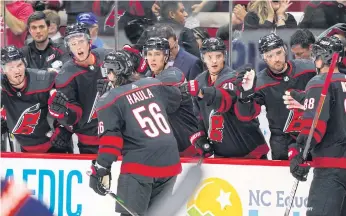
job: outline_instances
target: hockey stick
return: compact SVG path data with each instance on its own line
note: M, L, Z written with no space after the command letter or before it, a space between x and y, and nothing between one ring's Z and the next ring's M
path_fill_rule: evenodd
M311 139L312 141L313 134L317 125L318 120L320 116L329 87L334 70L336 66L337 61L339 57L339 53L334 53L332 57L332 61L325 81L322 89L321 94L312 124L312 126L310 129L308 137L303 153L303 160L305 161L307 157L311 144ZM299 180L295 179L290 195L290 200L289 204L286 208L284 216L289 216L293 203L297 189L299 184Z
M118 196L110 190L105 188L105 191L106 189L108 195L115 199L116 202L123 208L132 216L138 216L140 215L136 213L136 212L129 208L125 205L123 200Z

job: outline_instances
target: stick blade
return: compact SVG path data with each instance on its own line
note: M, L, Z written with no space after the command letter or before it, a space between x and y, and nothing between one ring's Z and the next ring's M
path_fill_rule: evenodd
M154 216L163 216L161 215L170 216L175 216L182 207L182 206L186 204L188 200L194 193L201 182L203 175L203 171L200 165L196 165L189 168L184 178L179 185L173 194L164 194L163 198L156 202L152 206L148 211L147 215Z

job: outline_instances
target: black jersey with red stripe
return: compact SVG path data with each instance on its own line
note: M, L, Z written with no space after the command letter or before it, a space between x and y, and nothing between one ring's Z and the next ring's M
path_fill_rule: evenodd
M104 58L108 51L102 48L98 48L92 50L90 55L94 55L96 60L94 64L85 67L78 64L72 60L69 61L64 64L56 79L56 89L64 93L68 99L67 107L69 108L69 115L59 120L64 125L72 126L74 131L80 139L83 135L90 136L97 136L97 121L96 112L93 112L94 103L96 103L98 98L96 85L98 79L104 78L101 68ZM93 144L86 141L81 141L86 144Z
M268 69L265 69L257 73L257 79L254 100L248 103L242 103L239 99L235 105L235 112L238 118L243 121L248 121L255 118L260 114L262 105L266 106L267 117L272 135L284 135L283 129L285 125L289 112L284 103L282 97L287 90L294 89L303 91L310 79L316 75L315 66L312 61L304 60L295 60L291 61L288 61L288 67L285 73L277 76Z
M6 120L10 133L14 134L16 139L27 152L46 152L51 146L49 142L49 133L51 130L47 120L49 91L54 87L54 80L57 74L54 72L48 72L44 70L32 69L26 69L25 76L25 86L20 90L13 88L6 77L5 75L1 82L2 91L1 92L1 103L6 112Z
M194 99L199 114L201 118L199 126L199 129L205 132L211 140L213 140L215 151L215 155L221 157L237 157L260 158L268 153L269 149L263 136L259 128L259 123L257 119L255 119L249 122L241 122L236 116L233 109L233 105L236 100L236 89L233 83L237 74L228 67L224 67L222 71L219 74L217 79L214 83L210 83L209 71L205 71L196 78L200 89L211 86L214 87L212 93L211 91L212 96L207 97L207 89L205 92L205 98L203 100L199 99Z
M172 113L168 113L169 121L172 127L172 129L178 144L179 152L183 152L188 149L191 145L190 140L190 136L197 132L198 128L198 124L197 119L194 113L193 104L192 99L190 95L182 95L182 99L179 107L176 111ZM161 81L164 85L171 86L175 86L179 87L183 83L186 81L184 74L180 69L173 67L163 70L160 74L153 76L152 72L148 72L145 76L154 77Z
M346 75L341 73L334 73L319 117L315 130L314 130L311 142L311 153L316 166L319 167L335 167L346 168ZM326 78L326 74L320 74L310 80L306 88L306 97L304 104L305 110L303 116L303 127L297 139L297 143L302 146L304 146L307 140L314 116L316 112L324 83Z
M176 87L163 85L158 79L152 78L143 78L139 80L113 89L103 95L100 99L97 105L98 125L98 129L100 140L100 144L97 161L101 166L110 167L112 163L117 160L118 156L123 155L121 173L129 173L152 177L164 177L175 176L181 172L181 167L177 143L168 119L168 113L174 112L180 106L181 96L180 90Z

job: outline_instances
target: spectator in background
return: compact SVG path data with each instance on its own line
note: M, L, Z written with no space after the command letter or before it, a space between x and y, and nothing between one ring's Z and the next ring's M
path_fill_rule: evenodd
M234 8L232 14L231 13L232 29L232 38L231 40L233 40L239 37L240 37L241 31L243 31L243 24L246 14L247 14L246 7L240 4L237 4ZM230 27L228 26L230 25L229 23L224 25L219 28L216 34L216 36L222 39L223 40L230 40L229 36L229 31Z
M26 59L27 63L27 67L31 68L40 69L46 69L51 68L60 69L64 62L69 61L69 56L65 49L64 45L60 44L55 44L48 36L48 30L50 23L42 11L36 11L29 17L28 22L28 26L29 32L33 39L34 40L27 45L21 49Z
M82 13L77 16L77 20L75 20L79 23L84 23L87 27L89 30L92 41L92 44L93 48L103 48L103 42L98 36L99 27L97 18L94 13L90 12L86 13Z
M179 36L179 45L191 54L199 58L200 58L200 55L197 42L196 41L192 30L185 27L184 27L186 19L188 15L185 10L183 3L180 1L169 1L167 2L163 2L160 6L160 12L161 18L160 23L164 23L170 25L174 30L177 36L178 34Z
M290 41L291 50L294 55L295 60L296 59L307 59L311 60L311 56L312 46L315 42L315 38L311 31L307 29L299 29L291 36Z
M24 1L20 0L14 0L10 1L0 1L0 18L2 21L0 19L1 28L5 31L1 31L6 34L6 41L1 41L1 47L8 45L14 45L19 48L23 47L27 34L27 27L26 23L30 15L34 12L32 6ZM5 35L0 35L2 39ZM5 14L1 13L5 12Z
M300 22L299 27L302 28L315 28L326 29L338 23L346 23L346 0L337 0L335 1L311 1L305 9L304 12L304 19Z
M282 0L278 1L272 0L265 1L261 0L255 0L249 4L248 8L248 12L245 17L244 22L244 30L252 29L267 28L271 29L280 28L297 28L297 22L292 14L286 12L291 5L290 0Z
M162 24L156 24L151 28L149 28L150 32L149 37L158 37L167 39L169 43L170 49L169 61L167 63L167 67L175 67L180 69L184 73L186 80L193 80L198 75L203 72L203 64L201 60L183 49L178 44L178 40L173 28L171 26Z
M50 23L49 27L48 28L48 35L50 39L54 42L59 44L63 44L64 42L63 37L60 32L59 30L60 24L60 17L58 13L56 11L52 10L44 10L43 13L45 14L46 18Z

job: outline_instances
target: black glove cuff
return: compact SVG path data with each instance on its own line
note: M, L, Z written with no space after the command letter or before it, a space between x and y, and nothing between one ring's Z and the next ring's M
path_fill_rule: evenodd
M239 97L240 101L244 103L248 103L252 101L254 97L255 93L253 89L251 89L247 91L241 91Z
M208 105L213 104L216 97L216 91L215 87L206 87L201 89L203 95L203 99L207 104Z

